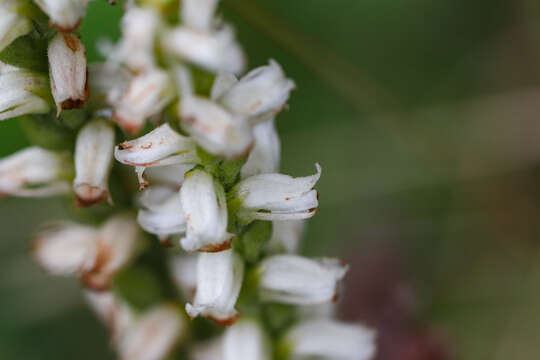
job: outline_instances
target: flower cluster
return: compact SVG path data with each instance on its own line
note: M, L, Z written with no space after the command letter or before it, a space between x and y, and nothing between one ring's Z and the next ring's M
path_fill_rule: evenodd
M297 254L305 220L315 215L319 204L315 186L321 175L319 163L313 176L295 177L279 173L280 145L274 118L284 109L295 85L275 60L243 75L246 59L230 25L216 16L217 0L151 1L128 1L122 21L122 37L116 45L103 46L107 59L102 63L87 65L85 47L75 31L84 17L89 0L0 0L0 119L19 117L36 145L0 160L0 193L15 196L71 196L79 211L90 218L89 223L59 222L47 225L34 239L33 254L44 269L53 274L79 276L89 303L111 332L112 343L122 359L151 360L182 358L240 360L317 358L351 360L369 360L374 354L374 332L360 325L343 323L332 319L332 304L337 298L339 284L348 267L334 258L311 259ZM191 322L201 321L200 317L216 321L212 340L201 341ZM166 250L147 240L152 236L157 237ZM163 265L170 276L163 276ZM40 137L32 137L38 128Z

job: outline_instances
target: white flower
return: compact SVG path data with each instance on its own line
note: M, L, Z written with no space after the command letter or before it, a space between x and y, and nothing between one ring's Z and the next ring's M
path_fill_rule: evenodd
M35 2L50 18L52 24L60 30L65 32L74 30L79 26L81 19L85 16L87 5L92 0L35 0Z
M191 164L175 164L177 165L172 165L157 167L153 167L147 168L144 174L146 179L148 183L162 185L167 185L174 188L179 189L183 182L185 174L195 166Z
M107 291L98 292L90 290L84 290L83 294L86 301L94 311L99 319L106 325L111 334L113 344L117 344L120 336L134 321L135 315L128 305L114 295L114 293Z
M259 293L262 299L266 301L273 301L298 305L310 305L324 303L333 300L337 295L337 291L338 281L344 277L349 268L335 259L328 259L314 260L294 255L276 255L265 259L260 265Z
M200 314L205 317L210 318L224 325L230 325L236 321L238 314L235 305L241 288L244 272L244 263L240 256L232 250L228 250L215 253L200 253L197 268L197 285L195 298L193 304L186 304L186 310L189 316L193 318Z
M140 226L147 232L157 235L164 241L170 234L181 234L185 232L186 228L186 219L182 207L178 191L166 186L151 186L143 191L138 200L142 206L138 213L137 220Z
M269 65L260 67L251 71L223 93L219 100L223 104L234 112L251 117L260 117L264 118L271 117L278 113L285 105L289 97L290 92L295 86L294 82L286 77L280 65L275 60L270 60Z
M204 170L196 168L187 174L183 185L180 191L180 197L187 223L186 237L181 240L182 247L187 251L196 251L215 252L230 248L231 240L234 235L227 233L228 217L226 201L223 186Z
M192 254L188 254L180 256L172 256L169 262L170 273L176 286L186 298L192 299L196 292L197 282L197 271L198 255Z
M44 113L49 111L50 106L47 100L50 95L49 83L46 75L8 65L0 62L0 120L3 120L27 114Z
M186 325L185 320L178 308L173 305L163 304L154 307L140 316L132 325L128 327L119 340L118 349L120 356L122 360L162 360L170 353L179 342L186 329Z
M298 359L315 358L323 360L369 360L373 358L375 354L375 332L360 325L347 324L335 321L324 319L303 321L295 326L286 334L286 341L290 350L292 359Z
M200 66L210 71L226 71L237 74L243 71L245 64L245 60L243 52L241 48L237 43L235 39L234 33L231 27L224 25L220 29L213 31L203 31L185 26L180 26L165 33L162 39L162 46L165 52Z
M223 360L269 360L271 357L271 353L269 348L268 341L260 325L256 321L244 319L239 321L229 328L228 328L224 334L223 349Z
M78 133L75 150L75 170L76 174L73 185L74 192L77 198L77 203L82 206L87 206L95 204L105 199L109 199L108 182L109 173L112 165L114 142L114 129L109 123L102 119L95 119L85 125Z
M304 219L312 217L316 213L318 205L318 198L317 191L313 189L321 174L321 167L316 163L317 173L311 176L296 178L287 175L279 174L264 174L252 176L243 180L234 187L231 192L233 199L241 202L241 208L236 216L244 223L248 223L253 220L285 220Z
M72 170L68 158L61 154L50 151L37 147L30 147L17 152L7 157L0 160L0 194L27 197L35 197L50 196L69 193L70 189L69 181L64 179Z
M279 137L276 130L274 120L273 118L254 126L254 134L255 144L249 155L247 162L244 165L241 170L241 175L242 179L255 175L267 173L275 173L279 171L281 147Z
M83 107L89 96L87 84L86 50L83 44L77 36L70 33L58 33L50 42L48 48L49 67L51 88L53 97L57 106L58 114L63 109L71 109Z
M297 253L303 234L305 225L305 220L287 220L285 221L274 221L272 228L272 235L267 247L273 252Z
M195 96L184 96L179 106L180 118L183 127L194 139L199 145L212 154L228 158L240 157L246 155L253 143L253 135L251 127L244 117L233 114L214 102L210 100Z
M31 21L20 13L21 2L18 0L2 0L0 3L0 52L9 45L17 38L30 32L33 27Z
M128 265L138 252L140 248L140 232L139 227L136 222L131 216L123 215L118 215L111 218L100 227L96 240L97 251L95 260L92 268L85 272L82 277L83 283L89 288L101 290L106 289L114 275L125 266Z
M133 6L128 8L122 19L122 36L119 45L110 56L113 61L117 60L125 64L133 71L142 71L152 69L155 65L154 53L155 51L154 44L157 33L161 26L161 20L157 13L150 8L141 8Z
M208 31L212 29L215 10L217 6L218 0L182 0L181 16L184 24L190 28L204 31Z
M196 146L193 140L179 134L175 131L167 124L163 124L144 136L128 141L122 143L115 148L115 157L119 162L136 167L136 170L139 176L139 183L143 186L148 185L143 176L144 170L149 167L163 166L177 164L191 164L199 162L196 152Z
M40 232L36 236L33 243L33 254L39 264L51 274L60 275L79 275L89 270L94 266L97 249L96 243L97 231L92 227L80 225L72 223L59 223L51 225Z
M116 101L115 106L114 117L122 128L131 135L138 134L145 124L146 119L161 112L164 108L174 97L174 90L170 78L166 72L161 70L153 69L139 74L133 77L123 95Z

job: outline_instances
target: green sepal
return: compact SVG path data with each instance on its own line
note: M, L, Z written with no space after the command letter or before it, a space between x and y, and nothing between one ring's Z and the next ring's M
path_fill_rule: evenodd
M219 172L219 177L223 184L226 190L228 190L234 186L240 179L240 173L241 169L246 162L248 158L236 158L238 159L227 160L223 160L220 165Z
M48 70L47 48L48 44L47 40L43 38L37 38L31 34L29 34L17 38L0 53L0 61L13 66L47 74Z
M277 337L282 333L289 327L296 322L297 318L297 311L295 307L291 305L282 304L278 303L268 303L262 305L262 309L261 311L263 320L266 328L273 337Z
M243 281L241 290L236 304L236 308L244 315L257 316L260 310L260 305L258 293L258 287L261 274L260 268L256 266L247 266L245 270L244 280Z
M272 222L266 221L254 221L245 228L241 234L234 238L233 243L233 248L241 254L248 263L253 264L259 260L264 247L270 239L272 234Z

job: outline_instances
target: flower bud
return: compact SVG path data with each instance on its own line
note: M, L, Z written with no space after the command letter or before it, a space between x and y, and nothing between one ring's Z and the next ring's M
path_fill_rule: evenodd
M197 283L197 271L198 255L192 254L186 254L188 255L176 256L172 256L169 262L170 273L176 286L181 292L185 298L192 299L196 293Z
M60 30L60 31L67 32L77 29L81 20L85 16L87 5L92 0L35 0L35 2L50 18L51 24Z
M243 180L234 187L231 192L232 198L241 202L241 208L237 215L240 221L247 224L253 220L285 220L304 219L309 218L315 215L318 204L318 198L317 191L313 189L321 174L321 167L316 163L317 173L311 176L296 178L287 175L279 174L264 174L252 176Z
M170 353L179 342L186 329L186 323L179 309L172 305L167 304L163 304L154 307L136 319L132 325L127 328L119 341L118 347L118 351L122 360L162 360Z
M24 197L38 197L51 196L69 193L70 189L69 182L63 178L72 171L71 165L68 158L61 154L50 151L37 147L31 147L20 151L0 160L0 194Z
M269 348L268 341L260 325L256 322L252 320L241 320L226 330L224 335L223 350L224 355L223 360L267 360L271 359L271 353Z
M314 260L294 255L276 255L265 259L260 265L259 294L262 299L266 301L273 301L296 305L308 305L324 303L335 299L337 295L337 287L338 283L346 274L348 267L335 259L328 259Z
M268 244L268 247L271 252L276 252L297 253L303 234L305 225L305 220L287 220L285 221L274 221L272 228L272 235Z
M128 134L133 135L139 133L144 126L146 119L161 112L164 108L174 97L174 91L169 77L167 73L161 70L154 69L139 74L132 78L127 88L123 94L114 105L114 117L118 123Z
M323 319L312 320L304 321L294 326L287 334L285 338L286 343L290 351L291 358L306 358L350 360L368 360L373 359L375 352L375 332L360 325L347 324L331 320Z
M196 168L187 174L183 185L180 191L180 197L187 223L186 237L181 240L182 247L187 251L217 252L230 248L231 242L233 235L227 232L228 218L227 208L224 189L222 185L213 179L212 175L201 169Z
M165 186L151 186L143 191L139 199L143 208L138 212L137 220L140 226L146 231L152 234L159 236L162 240L167 238L170 234L183 234L186 230L186 219L182 207L178 191Z
M193 164L199 161L196 151L196 146L193 140L179 134L175 131L167 124L163 124L149 133L139 138L121 143L115 149L115 157L119 162L136 167L136 170L139 176L139 182L144 188L147 184L143 177L144 170L149 167L154 167L178 164Z
M253 134L250 126L245 118L232 114L217 104L209 100L194 96L187 96L182 99L179 107L180 113L180 119L183 127L194 139L199 145L212 154L227 158L241 157L248 153L253 143Z
M130 263L137 253L140 248L140 231L138 226L134 219L129 216L123 215L117 215L108 220L99 230L96 241L97 250L95 261L93 267L83 274L82 280L85 285L90 288L100 290L106 289L114 275L125 266Z
M185 26L180 26L165 33L162 40L162 47L165 52L178 57L188 62L193 63L206 69L214 72L221 71L225 71L237 74L243 71L245 64L245 60L243 52L241 48L236 41L233 30L230 26L222 26L222 28L216 31L202 31Z
M185 25L193 29L204 31L210 31L212 28L212 24L214 17L214 13L217 6L218 0L183 0L182 3L181 14L183 22Z
M27 114L47 113L51 107L48 102L50 94L49 84L46 75L8 65L0 62L0 120L3 120Z
M58 33L50 42L48 48L49 68L51 89L59 114L62 109L66 110L83 107L89 97L89 93L87 83L86 50L83 44L76 35L68 33Z
M210 318L224 325L230 325L236 321L238 313L235 307L243 280L244 269L244 265L241 257L232 250L228 250L215 253L200 253L197 267L197 286L196 293L193 305L189 303L186 306L186 310L189 316L193 318L200 314L205 317Z
M33 27L31 21L20 13L21 2L18 0L2 0L0 3L0 53L17 38L30 32Z
M108 179L113 157L114 139L114 130L112 126L103 119L95 119L84 126L78 133L75 150L75 166L76 176L74 180L73 187L77 200L77 204L81 206L89 206L109 198L108 183Z
M247 162L244 165L241 170L241 177L244 179L251 176L267 173L275 173L279 171L281 147L279 137L276 130L274 118L273 118L254 126L254 132L255 144L249 155Z
M281 111L288 99L290 92L295 86L294 82L286 77L280 65L275 60L270 60L269 65L260 67L253 70L243 77L220 97L219 101L236 113L251 117L260 117L265 118L274 116Z
M93 228L72 223L57 223L49 226L37 234L33 243L33 254L39 264L48 272L55 275L79 275L91 269L94 265L97 249L95 240L98 232Z

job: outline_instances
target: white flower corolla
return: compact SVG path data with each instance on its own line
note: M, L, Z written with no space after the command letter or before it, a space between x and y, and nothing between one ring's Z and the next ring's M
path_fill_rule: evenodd
M13 154L0 160L0 194L24 197L38 197L51 196L69 193L71 188L69 182L65 179L72 171L72 166L68 158L62 154L50 151L37 147L29 147Z
M327 319L316 319L301 322L288 331L285 337L285 341L290 352L290 358L295 359L317 358L323 360L368 360L373 359L376 350L375 339L375 332L360 325L352 324L348 324Z
M131 79L129 84L122 96L118 99L114 105L114 117L122 128L128 133L132 135L139 133L144 126L146 119L161 112L164 108L174 97L174 90L170 78L166 72L158 69L152 69L136 75Z
M270 251L278 253L284 252L289 253L297 253L304 231L305 225L305 220L287 220L285 221L274 221L272 228L272 235L267 245Z
M125 68L112 65L108 63L94 63L88 65L88 84L92 95L92 99L96 99L101 102L100 106L104 106L105 109L109 109L121 99L123 94L126 92L132 77ZM104 109L96 109L100 111Z
M241 178L244 179L251 176L267 173L276 173L279 171L281 148L280 140L275 127L275 122L273 118L255 125L253 129L254 134L255 144L248 157L247 161L241 169Z
M189 252L193 251L216 252L230 248L233 235L227 232L228 218L227 207L224 189L222 185L218 182L206 171L199 168L195 168L187 174L183 185L180 191L180 197L187 223L186 236L181 240L181 244L184 249Z
M49 273L57 275L80 275L89 270L94 266L97 249L96 242L97 230L91 227L72 223L58 223L50 225L36 235L33 242L33 254L38 263Z
M279 174L262 174L249 177L243 180L234 187L231 191L231 199L241 205L237 215L240 221L247 224L253 220L284 220L305 219L314 216L317 211L318 203L318 198L317 191L313 189L321 174L321 167L316 163L317 173L311 176L295 178L287 175Z
M0 62L0 95L0 120L3 120L27 114L31 114L44 113L49 111L50 107L48 100L50 96L49 82L46 75L8 65Z
M291 91L295 86L295 82L286 77L280 65L275 60L270 60L269 65L260 67L251 71L234 84L226 91L222 95L218 100L227 107L236 113L253 118L260 118L264 119L272 117L281 111L285 105L289 97Z
M121 143L115 149L115 157L119 162L135 167L139 177L139 182L144 188L147 184L143 177L144 170L149 167L154 167L178 164L193 164L199 161L197 154L195 142L190 138L180 135L167 124L163 124L147 134L139 138Z
M0 52L9 45L17 38L30 32L33 28L32 21L20 13L21 1L17 0L0 0Z
M186 322L178 307L173 305L165 304L155 306L143 314L132 323L124 332L118 342L118 351L122 360L162 360L172 351L179 342L186 329Z
M218 29L211 31L203 31L185 26L180 26L166 32L163 37L161 44L164 51L169 54L180 58L214 72L222 71L226 71L237 74L242 72L245 66L245 59L243 51L235 39L234 32L230 26L224 25Z
M183 97L179 105L179 115L183 129L202 147L207 151L215 155L227 158L241 157L247 154L254 141L253 136L252 128L244 117L236 115L228 111L216 103L210 100L195 96L187 96Z
M335 259L323 259L315 260L295 255L277 255L266 258L259 266L260 275L259 282L259 294L262 299L266 301L272 301L298 305L310 305L319 304L331 301L336 298L338 283L346 274L348 267Z
M162 24L160 17L153 9L147 7L143 8L133 6L128 8L122 19L122 36L119 44L108 57L113 61L117 61L126 64L132 71L141 72L155 67L155 56L154 58L155 47L154 43L158 32Z
M77 199L77 204L81 206L89 206L97 203L105 199L109 199L108 180L110 171L112 164L115 135L113 126L103 119L95 119L86 124L78 133L75 148L75 171L76 175L73 184L73 189Z
M211 31L214 19L214 14L217 6L218 0L183 0L181 6L181 15L183 24L190 28L205 31Z
M96 314L100 321L104 323L109 330L111 335L113 344L117 344L120 336L134 321L135 315L129 306L116 296L113 292L107 291L103 291L99 292L90 290L84 290L83 293L85 300Z
M197 265L197 285L195 298L193 304L186 304L186 310L189 316L193 318L199 315L212 319L224 325L231 325L237 320L238 314L235 305L239 295L243 279L244 271L244 264L242 258L232 250L228 250L215 253L200 253Z
M86 50L83 44L76 35L69 33L59 33L49 42L48 49L49 68L51 91L56 104L58 114L63 109L71 109L83 107L89 96L87 81Z
M154 167L146 168L145 175L146 181L151 184L166 185L179 189L183 182L185 174L195 166L191 164L177 164L175 165L171 165L158 167Z
M268 340L262 329L260 324L253 320L245 319L239 321L225 331L223 341L223 360L269 360L271 357L271 352L269 348Z
M170 273L177 288L187 299L192 299L196 292L197 282L197 271L198 255L194 254L187 254L180 256L173 256L170 258L169 265Z
M176 234L181 234L185 232L186 228L186 219L182 207L178 191L167 186L154 185L144 190L139 197L139 201L142 208L138 212L137 220L140 226L146 231L159 237L164 241L169 235Z
M125 266L129 264L141 248L140 243L140 229L136 221L131 216L125 215L116 215L108 220L101 226L97 235L96 241L97 251L93 267L83 274L82 279L83 283L88 287L93 289L102 290L107 288L114 275Z
M81 19L85 16L88 3L93 0L34 0L35 2L50 18L51 24L61 31L66 32L75 30L80 24Z

